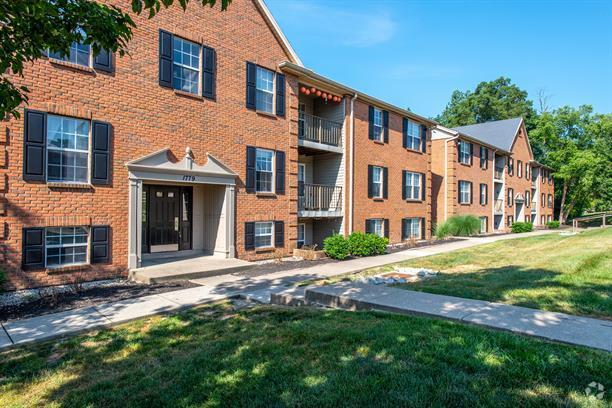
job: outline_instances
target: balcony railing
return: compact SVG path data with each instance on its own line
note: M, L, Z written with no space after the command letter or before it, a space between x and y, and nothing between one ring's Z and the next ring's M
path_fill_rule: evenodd
M298 209L301 211L340 211L342 208L342 187L333 185L307 184L300 182L298 185Z
M494 178L498 180L502 180L503 178L503 176L504 168L495 167L494 172Z
M496 199L494 202L494 212L497 214L501 214L503 213L504 205L504 201L501 199Z
M299 139L328 145L337 147L341 147L342 133L342 124L326 119L305 113L306 112L299 112L298 132Z

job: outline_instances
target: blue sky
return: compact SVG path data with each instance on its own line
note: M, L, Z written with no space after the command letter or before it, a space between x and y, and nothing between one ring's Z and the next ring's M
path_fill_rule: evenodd
M612 1L534 1L348 0L265 0L282 29L306 66L325 76L424 116L434 116L443 110L453 90L473 89L479 82L506 76L536 100L539 89L548 95L550 108L566 105L592 104L597 112L612 113Z

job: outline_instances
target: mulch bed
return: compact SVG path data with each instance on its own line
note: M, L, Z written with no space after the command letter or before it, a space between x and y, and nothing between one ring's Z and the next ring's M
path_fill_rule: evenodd
M127 281L123 281L115 285L89 288L76 293L71 292L48 295L33 301L16 305L10 305L0 306L0 321L17 320L53 313L105 303L118 301L132 298L174 291L199 286L188 281L178 281L149 285Z

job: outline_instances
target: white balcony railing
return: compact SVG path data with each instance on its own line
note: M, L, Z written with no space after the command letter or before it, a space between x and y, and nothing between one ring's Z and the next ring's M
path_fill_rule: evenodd
M341 147L342 135L342 123L338 123L333 121L312 115L303 112L299 112L298 131L298 135L299 139L328 145L337 147Z
M340 211L342 208L342 186L312 184L308 184L300 182L298 185L298 209L301 211Z

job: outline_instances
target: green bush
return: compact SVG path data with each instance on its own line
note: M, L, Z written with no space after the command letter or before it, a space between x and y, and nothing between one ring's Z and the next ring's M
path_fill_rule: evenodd
M350 255L362 257L382 254L386 252L386 247L388 244L388 238L380 237L374 234L366 234L359 232L351 233L348 238Z
M326 255L333 259L344 260L349 254L349 241L342 236L343 235L335 234L326 238L325 237L323 244Z
M480 233L480 220L478 217L471 215L456 215L451 217L444 222L436 225L435 234L438 239L442 239L451 236L470 236Z
M528 222L514 222L511 227L511 228L512 233L518 233L529 232L533 231L533 224Z
M547 221L546 227L549 229L558 229L560 226L560 222L558 221L549 221L548 223Z

